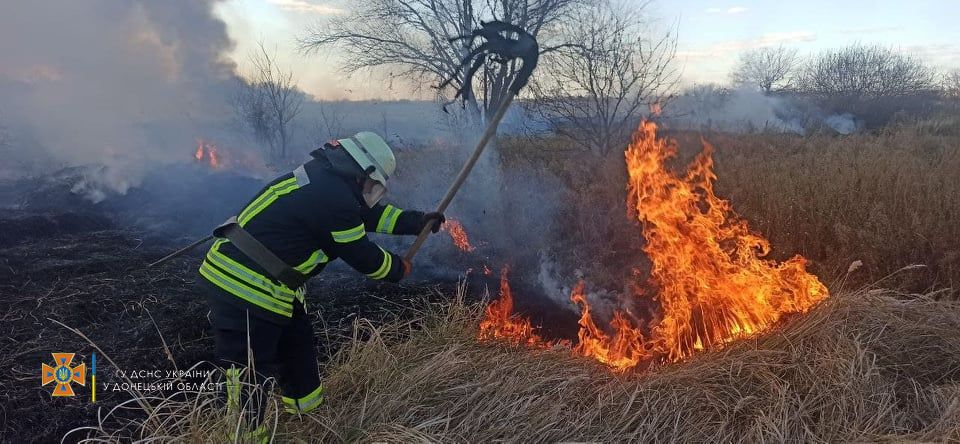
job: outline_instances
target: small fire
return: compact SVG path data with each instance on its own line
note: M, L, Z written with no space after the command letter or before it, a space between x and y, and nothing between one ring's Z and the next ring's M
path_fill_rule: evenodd
M590 356L618 371L626 370L635 366L647 355L642 336L639 330L633 327L620 311L615 312L611 321L614 332L613 336L608 336L604 331L596 326L590 314L590 307L586 299L584 292L585 285L581 280L574 289L570 300L581 307L581 317L579 322L578 342L573 351L586 356Z
M462 225L459 221L448 218L444 224L443 224L441 229L449 234L455 246L462 251L471 252L475 250L475 247L471 244L467 235Z
M598 327L593 320L582 282L572 291L571 300L581 308L579 339L573 352L592 357L617 370L627 370L645 360L680 361L699 351L719 346L769 328L787 314L806 312L829 295L826 287L813 275L806 271L806 260L799 255L781 263L764 258L770 250L769 241L749 229L747 222L735 214L729 202L714 195L713 147L704 140L703 149L683 175L669 172L664 164L677 154L676 141L657 138L656 124L643 122L625 153L628 172L627 199L629 214L641 223L646 241L644 250L652 263L650 279L633 287L656 288L655 294L632 294L636 299L655 299L661 310L654 320L632 321L623 311L615 311L607 329ZM509 312L489 311L484 323L515 322ZM513 304L497 305L499 311ZM649 332L646 339L641 331Z
M508 280L508 269L505 265L501 271L500 288L500 297L488 305L485 310L485 319L479 324L479 339L496 339L505 341L515 344L536 345L545 343L535 332L530 321L513 313L513 299Z
M202 139L197 139L197 148L194 154L194 158L198 161L207 163L212 168L219 168L221 165L218 156L217 149L215 145Z

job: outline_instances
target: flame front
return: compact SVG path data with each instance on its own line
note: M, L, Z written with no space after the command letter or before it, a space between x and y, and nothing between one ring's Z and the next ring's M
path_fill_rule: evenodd
M646 243L644 250L652 263L651 283L657 287L662 317L651 331L651 351L675 361L685 358L698 349L706 348L766 329L778 321L784 314L804 312L829 295L826 288L814 275L807 272L805 258L796 256L780 264L764 258L770 250L770 243L758 234L751 232L746 221L735 214L729 202L714 195L713 147L703 139L703 150L690 165L685 175L676 175L666 169L665 162L677 154L675 141L656 138L656 124L644 121L625 154L629 176L628 205L632 213L642 224Z
M676 142L657 138L655 123L643 122L625 153L628 174L627 199L629 214L641 223L646 241L644 249L652 264L649 281L637 283L639 287L653 288L660 311L656 318L641 325L622 311L615 311L608 329L599 328L592 317L582 281L573 291L570 299L581 308L579 340L573 351L594 358L617 370L626 370L645 360L679 361L698 351L721 345L771 327L788 313L804 313L829 295L826 287L813 275L807 272L805 259L798 255L782 263L764 258L770 250L769 242L758 234L751 232L746 221L735 214L729 202L715 196L713 188L714 175L711 145L704 140L703 149L682 176L671 172L664 165L677 154ZM495 319L488 308L486 323L511 319L510 313L496 313ZM650 298L645 294L633 294L633 298ZM641 331L649 332L646 339Z
M639 329L633 327L620 311L616 311L611 322L611 326L614 330L614 334L610 337L601 329L596 326L590 314L590 307L584 292L585 284L580 281L571 294L571 300L581 307L581 317L579 321L578 343L574 348L575 352L586 356L590 356L603 363L619 371L634 367L647 355L642 336Z
M197 148L194 154L194 157L197 161L206 163L210 167L215 169L221 167L216 146L212 143L205 141L202 139L197 139Z
M441 227L441 229L449 234L454 244L460 251L471 252L475 250L475 247L471 244L467 235L461 223L458 221L448 218L445 223Z
M508 270L506 266L501 270L499 298L488 305L485 310L485 317L479 327L479 339L496 339L518 344L536 345L544 342L539 336L535 334L531 322L527 319L514 314L512 293L508 281Z

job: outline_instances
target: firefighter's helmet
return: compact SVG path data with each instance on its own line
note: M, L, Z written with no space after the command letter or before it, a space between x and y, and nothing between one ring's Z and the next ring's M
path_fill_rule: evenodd
M396 169L396 159L389 145L378 134L368 131L362 131L351 137L337 140L340 144L367 174L370 178L385 186L387 181Z

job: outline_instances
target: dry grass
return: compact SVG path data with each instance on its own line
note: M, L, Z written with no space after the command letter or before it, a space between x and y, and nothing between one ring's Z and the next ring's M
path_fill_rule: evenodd
M803 137L783 134L703 134L691 132L666 132L681 143L680 168L699 150L701 135L716 147L717 194L730 200L736 210L773 243L773 257L783 259L799 253L813 261L811 269L830 285L843 275L851 262L861 260L865 266L850 278L855 285L875 282L908 265L924 265L883 284L910 292L926 292L936 288L952 287L954 298L960 293L960 145L960 117L943 116L937 119L893 126L876 133L843 136L816 134ZM591 276L591 282L602 285L611 270L642 266L641 260L629 264L623 261L640 256L641 236L623 236L640 230L625 218L624 196L625 168L621 156L601 160L564 149L562 140L515 140L503 144L504 165L551 170L568 185L559 194L566 204L557 218L560 237L555 244L559 258L579 253L574 265L589 267L594 262L600 271ZM623 278L617 276L608 287L615 291Z
M741 214L770 239L781 256L799 253L817 262L814 271L828 280L844 273L849 262L863 260L864 270L853 277L859 283L873 282L900 268L913 264L924 264L926 269L903 275L895 284L916 292L946 286L960 288L960 134L935 131L932 125L921 124L886 129L882 133L840 137L816 135L805 137L751 135L717 139L718 192L729 197Z
M532 350L474 340L479 309L457 302L434 311L416 324L380 326L359 322L356 336L325 369L326 402L320 409L301 418L280 415L275 437L280 441L509 442L593 441L688 442L768 441L819 442L892 440L960 440L960 303L936 299L936 295L910 296L875 290L850 293L835 297L806 315L790 320L779 330L681 363L618 376L591 360L572 356L568 349ZM217 440L227 433L222 411L199 399L188 402L170 400L156 410L181 412L150 422L135 435L199 441ZM100 439L112 440L103 430Z

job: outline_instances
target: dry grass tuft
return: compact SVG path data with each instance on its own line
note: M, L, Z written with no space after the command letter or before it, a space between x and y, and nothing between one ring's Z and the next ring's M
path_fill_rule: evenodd
M806 315L789 320L780 330L681 363L618 376L591 360L572 356L568 349L536 350L475 341L479 309L459 302L434 310L416 323L381 326L358 322L355 336L325 368L326 402L320 409L301 418L280 415L276 432L278 440L335 441L602 441L680 441L685 442L758 441L825 442L879 440L960 440L960 303L927 296L898 294L873 290L835 296ZM179 422L164 421L159 429L143 430L143 436L181 437L189 441L203 440L214 424L222 424L220 411L206 409L204 415L184 414Z

